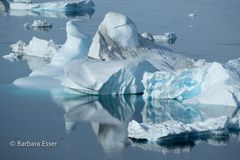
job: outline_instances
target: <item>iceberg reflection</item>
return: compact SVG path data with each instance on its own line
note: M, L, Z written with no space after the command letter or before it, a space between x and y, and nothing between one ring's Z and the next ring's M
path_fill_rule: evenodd
M130 101L126 98L122 96L121 97L117 96L116 97L110 96L77 96L69 95L65 93L61 92L56 92L52 91L52 96L55 102L61 105L65 111L64 119L65 121L65 126L66 132L73 132L77 123L77 122L81 121L90 122L94 132L98 138L98 140L102 145L104 149L107 153L110 153L122 150L129 145L127 128L129 122L132 118L134 110L131 99Z
M204 142L216 146L228 144L230 136L229 132L224 130L223 131L213 132L213 134L209 134L209 132L199 132L178 134L177 136L170 136L162 137L160 141L152 142L142 139L129 138L128 128L129 126L129 122L133 119L139 122L155 124L160 124L167 121L172 120L178 121L184 124L187 124L204 121L210 118L214 119L223 116L232 116L236 109L235 107L227 106L212 106L194 105L190 106L184 105L176 101L168 100L144 101L141 95L110 96L88 96L74 95L63 92L56 92L52 91L52 96L55 102L62 106L65 111L64 119L65 121L66 132L73 132L78 122L81 121L90 122L94 132L98 138L98 140L102 145L104 149L107 153L110 153L122 150L130 144L144 150L148 150L160 152L164 154L171 152L175 153L190 152L193 147L198 143Z

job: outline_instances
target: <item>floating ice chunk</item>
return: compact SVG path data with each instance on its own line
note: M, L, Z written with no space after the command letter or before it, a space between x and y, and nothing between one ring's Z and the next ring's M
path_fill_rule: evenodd
M32 25L34 27L41 27L39 28L44 27L52 27L52 24L46 21L47 20L42 20L38 19L40 20L34 20L34 21Z
M92 0L70 0L66 1L55 1L51 2L35 3L20 3L10 2L10 9L13 10L29 10L37 12L44 11L77 11L87 9L93 9L95 6Z
M47 40L40 39L36 37L33 37L31 41L27 44L21 40L14 44L10 45L10 46L12 49L12 53L11 53L8 55L2 56L5 58L21 58L24 56L33 56L42 58L50 60L60 47L59 45L55 44L56 43L52 40L47 41Z
M238 108L233 106L217 105L185 105L180 103L176 101L162 100L146 101L145 106L142 112L143 119L141 124L133 120L130 123L128 129L130 138L140 140L144 139L149 141L153 141L157 142L161 144L162 142L167 144L174 142L175 139L183 141L193 141L201 139L201 136L205 137L209 137L209 143L216 142L212 141L215 135L222 137L227 133L228 133L229 129L239 130L240 124L240 113ZM219 142L216 143L219 145Z
M236 100L234 98L233 94L240 94L234 89L236 88L234 84L228 83L231 78L228 72L221 64L217 63L211 63L198 68L193 68L180 70L173 72L169 72L161 71L153 73L145 73L142 81L145 87L144 96L155 99L177 99L187 104L211 104L220 105L237 106Z
M194 13L189 13L188 16L192 18L197 17L197 13L196 12Z
M194 18L198 16L198 10L194 10L194 11L188 14L188 15L190 18Z
M177 35L173 32L167 32L163 35L153 35L154 40L157 42L158 41L167 43L172 44L174 44L177 38Z
M129 123L128 130L128 134L130 138L139 139L145 139L149 141L160 141L161 143L161 139L163 140L167 137L172 137L185 134L183 135L189 136L192 134L197 133L214 134L212 135L220 133L217 131L222 131L226 130L229 123L229 121L228 117L223 116L221 117L212 119L210 118L205 121L198 122L187 124L183 124L182 122L174 121L166 121L162 123L158 124L153 124L143 123L139 124L139 123L133 120Z
M27 29L31 29L33 28L35 30L45 31L49 31L53 26L53 25L45 20L40 20L41 19L37 20L34 20L32 24L26 23L25 22L24 27Z

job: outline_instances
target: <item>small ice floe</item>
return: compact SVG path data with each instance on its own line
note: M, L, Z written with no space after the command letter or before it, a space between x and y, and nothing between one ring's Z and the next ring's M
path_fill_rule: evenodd
M192 18L197 17L197 13L189 13L188 16Z
M52 57L57 51L60 47L59 45L55 44L56 43L52 40L49 40L49 41L33 37L29 44L21 40L20 40L16 43L9 46L12 48L12 53L11 53L2 57L9 60L19 59L23 57L24 56L30 56L42 58L47 59L51 59Z
M189 17L194 18L198 16L198 10L194 10L193 12L188 14Z
M167 32L163 35L153 35L153 37L156 43L157 42L162 42L170 44L174 44L177 38L177 35L173 32Z
M24 28L29 29L37 30L42 31L49 31L53 26L53 25L45 20L40 20L40 19L38 20L34 20L32 24L28 23L26 23L24 24Z

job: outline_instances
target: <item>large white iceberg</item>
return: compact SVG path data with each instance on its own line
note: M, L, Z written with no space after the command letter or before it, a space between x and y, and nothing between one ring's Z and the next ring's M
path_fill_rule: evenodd
M66 65L65 70L65 78L62 79L62 83L65 87L79 92L91 94L136 94L143 93L143 89L141 81L143 75L145 71L153 72L160 70L174 70L175 68L192 67L196 65L197 63L190 59L174 53L168 49L160 46L145 38L138 34L135 24L127 17L121 14L111 12L106 15L94 37L88 53L88 59L76 60Z
M20 2L11 2L9 3L11 11L12 10L29 10L37 12L48 11L76 11L86 9L91 9L95 7L95 6L92 0L70 0L66 1L55 1L51 2L35 3L30 3L22 1Z

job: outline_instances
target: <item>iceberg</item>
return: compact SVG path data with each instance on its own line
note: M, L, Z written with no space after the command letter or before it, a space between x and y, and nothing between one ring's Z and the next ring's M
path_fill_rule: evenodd
M79 20L69 20L66 25L67 39L63 45L54 53L49 64L46 65L39 70L34 71L27 77L16 79L14 82L15 85L23 87L32 87L37 88L39 87L43 89L49 89L57 87L60 87L60 84L57 78L63 75L64 65L68 62L72 60L74 58L78 58L85 57L88 51L89 46L91 42L91 39L87 36L86 36L79 32L76 26L78 21ZM33 45L38 48L38 44L37 45ZM47 52L41 52L41 54L45 53Z
M29 3L24 1L16 2L9 2L10 8L12 10L28 10L36 12L51 11L76 11L80 10L93 9L95 6L92 0L70 0L66 1L55 1L51 2L35 3Z
M69 89L71 89L81 93L90 94L99 94L103 95L110 94L139 94L143 93L143 89L141 81L143 75L145 71L153 72L160 70L173 70L176 68L182 68L187 66L191 67L196 65L193 60L174 53L168 49L152 42L138 34L135 24L127 17L121 14L110 12L105 16L96 33L90 46L87 59L81 59L68 63L65 67L65 78L62 79L62 85Z
M10 9L10 3L13 4L13 3L17 5L23 5L27 6L36 4L34 3L27 3L23 1L17 3L12 1L9 2L8 0L2 0L4 1L0 1L0 11L5 14L12 16L31 16L38 17L43 18L41 17L58 18L73 19L73 18L82 19L91 18L95 11L95 7L89 8L80 7L82 4L84 7L84 3L77 5L74 8L74 4L68 5L68 7L69 9L61 11L55 11L54 8L53 8L49 10L36 10L30 9L24 10L20 8L12 9ZM71 1L61 1L63 3L71 3ZM48 2L51 3L60 3L60 1L53 1L55 2ZM80 8L76 7L79 6ZM81 2L81 0L78 1ZM39 3L42 4L44 3Z
M133 120L129 123L128 129L128 133L130 138L139 139L145 139L149 141L156 141L161 142L161 138L164 142L165 138L174 138L181 135L186 136L189 138L191 138L187 136L192 136L192 134L199 134L200 137L202 132L205 135L215 135L222 134L221 130L222 131L225 131L229 123L229 121L228 117L223 116L216 118L212 119L210 118L205 121L191 123L189 124L184 124L181 122L172 120L170 121L166 121L162 123L158 124L139 123Z
M231 115L225 114L224 110L228 109L227 110L227 112L231 113L232 109L227 107L224 107L222 111L218 113L214 113L215 109L218 111L218 106L215 106L210 114L211 116L209 117L207 110L201 107L200 108L198 115L204 119L199 120L195 120L191 122L184 122L180 120L175 119L175 117L170 117L166 120L162 120L162 122L155 122L153 118L148 119L144 118L142 123L138 123L137 121L133 120L129 123L128 130L128 134L131 139L136 140L145 140L151 142L156 142L160 144L168 144L178 140L185 141L194 141L200 139L208 137L211 139L215 137L221 137L228 134L230 130L235 130L239 131L240 123L240 116L238 108L236 112ZM158 116L163 116L160 112ZM202 111L205 115L201 115ZM209 106L209 110L210 108L213 106ZM160 118L162 117L157 117Z
M173 32L167 32L165 33L163 34L165 35L153 35L153 37L154 41L158 42L162 42L170 44L174 44L177 38L177 35Z
M57 52L60 47L60 45L56 44L53 40L49 40L49 41L37 38L38 37L33 37L31 41L28 44L24 42L21 40L14 44L10 45L10 46L12 49L12 53L11 53L8 55L2 56L5 58L21 58L24 56L31 56L38 57L46 59L51 59L53 55Z
M47 59L51 59L51 58L57 51L60 47L60 45L54 44L56 43L52 40L47 41L47 40L40 39L36 37L33 37L31 41L30 41L28 45L25 42L21 41L21 40L14 44L10 45L10 46L12 49L12 53L11 53L8 55L4 56L5 58L10 57L16 57L20 58L24 56L33 56Z
M223 138L227 136L231 130L239 130L239 126L240 118L239 113L239 108L235 106L215 105L204 105L200 104L196 105L192 105L183 104L176 100L145 100L145 105L141 113L142 117L142 121L133 120L129 123L128 130L129 136L134 142L145 141L156 143L163 145L169 145L176 142L180 141L184 143L191 142L197 142L203 140L209 140L209 143L212 143L220 145L219 143L212 140L216 139Z
M197 17L197 13L189 13L188 16L192 18Z
M238 66L239 60L232 61L226 64L221 64L217 62L208 62L201 60L196 61L176 53L167 48L153 42L150 37L150 34L139 34L136 26L131 19L119 13L109 12L105 16L98 29L93 39L79 32L77 28L76 20L68 21L66 26L67 36L66 42L52 55L51 62L40 70L32 72L27 79L33 79L42 76L50 77L55 80L59 80L61 84L68 92L80 94L108 95L119 94L144 94L145 99L174 99L184 104L196 104L237 106L239 103L239 77ZM26 46L23 42L17 50L25 50ZM177 38L171 33L167 33L165 37L172 38ZM40 55L48 51L43 51ZM37 44L35 47L39 48Z
M31 29L33 28L35 30L45 31L49 31L53 26L53 25L45 20L44 20L38 19L40 20L34 20L32 24L26 23L25 22L24 27L27 29Z

